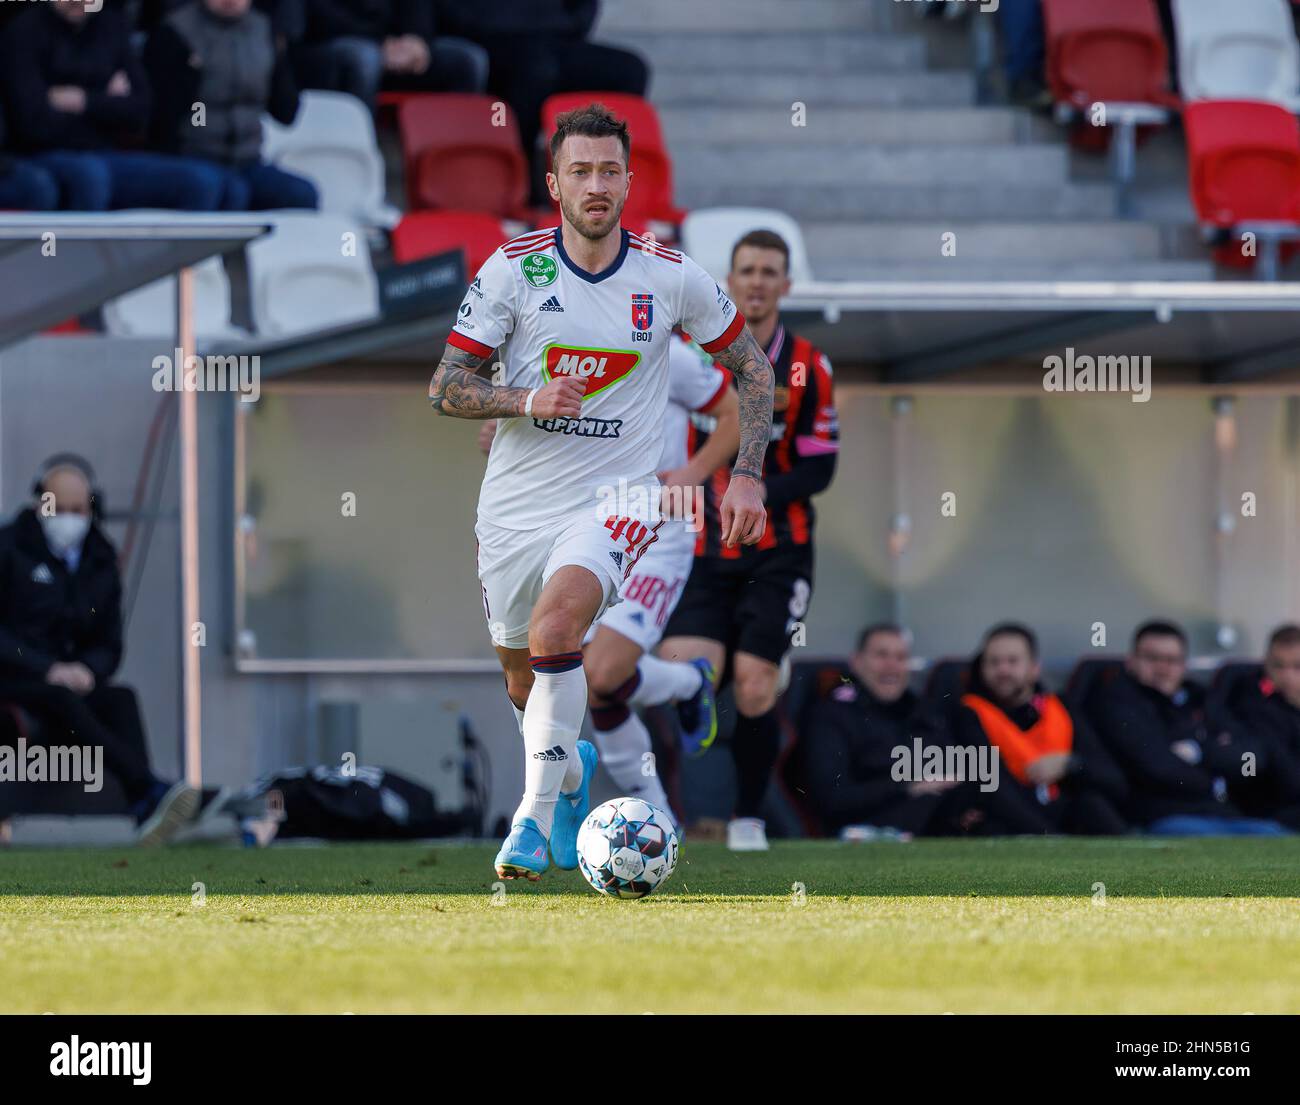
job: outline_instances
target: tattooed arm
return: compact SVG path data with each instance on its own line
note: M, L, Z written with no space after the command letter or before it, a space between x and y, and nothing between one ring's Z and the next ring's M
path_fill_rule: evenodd
M453 417L472 419L530 416L540 418L576 416L581 412L581 398L585 391L585 382L568 377L559 377L536 389L499 387L476 374L487 358L448 344L429 385L429 399L436 413Z
M761 537L767 523L761 487L764 461L770 438L774 389L774 372L767 357L746 326L726 349L715 355L715 359L735 375L739 392L740 444L730 483L721 505L722 537L726 545L733 546L738 542L754 545Z

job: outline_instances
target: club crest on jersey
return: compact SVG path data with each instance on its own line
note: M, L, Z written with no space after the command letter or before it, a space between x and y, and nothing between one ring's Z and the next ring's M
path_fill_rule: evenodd
M633 293L631 297L632 317L635 329L639 331L647 331L651 329L653 318L653 295L648 293Z
M614 385L631 373L641 361L641 354L630 351L549 345L545 348L542 375L545 382L550 382L554 377L567 376L586 381L584 400Z

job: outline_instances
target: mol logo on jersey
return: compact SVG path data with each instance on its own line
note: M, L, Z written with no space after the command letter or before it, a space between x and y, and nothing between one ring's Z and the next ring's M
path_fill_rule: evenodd
M606 389L629 375L640 362L641 354L631 351L572 347L561 345L548 345L544 350L543 378L547 382L558 376L568 376L586 381L584 400Z

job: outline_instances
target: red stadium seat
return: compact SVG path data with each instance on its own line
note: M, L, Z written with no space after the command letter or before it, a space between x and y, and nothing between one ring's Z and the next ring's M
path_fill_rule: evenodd
M1178 102L1168 91L1168 54L1154 0L1042 0L1048 54L1047 81L1056 101L1082 108L1097 102L1149 103L1173 108Z
M465 253L467 274L475 274L495 249L509 238L499 218L480 212L452 211L426 211L407 214L392 232L392 246L394 258L400 265L442 252L459 248Z
M493 97L467 94L430 94L406 97L397 109L410 209L443 208L483 212L506 218L527 217L525 210L528 172L516 121L509 108Z
M618 93L593 91L559 94L549 97L542 106L542 129L547 143L554 132L558 114L598 101L627 122L632 140L631 169L635 177L624 211L624 225L630 228L653 220L677 226L687 213L673 204L672 163L663 139L659 118L652 105L640 97Z
M1185 114L1191 195L1198 217L1205 228L1231 233L1243 229L1255 230L1262 244L1269 248L1260 254L1271 262L1278 243L1293 241L1300 231L1300 126L1292 114L1276 104L1256 101L1206 101L1186 105ZM1215 258L1224 265L1247 267L1255 260L1241 249L1239 240L1227 240L1220 242Z
M1192 199L1202 223L1228 229L1246 220L1300 221L1300 129L1294 116L1276 104L1248 101L1206 101L1187 105L1185 113Z

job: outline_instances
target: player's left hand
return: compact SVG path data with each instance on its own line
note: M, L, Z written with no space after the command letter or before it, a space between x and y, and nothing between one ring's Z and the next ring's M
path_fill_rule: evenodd
M764 533L767 519L763 501L762 483L750 477L733 475L720 505L720 514L722 541L728 547L735 547L736 543L756 544Z

